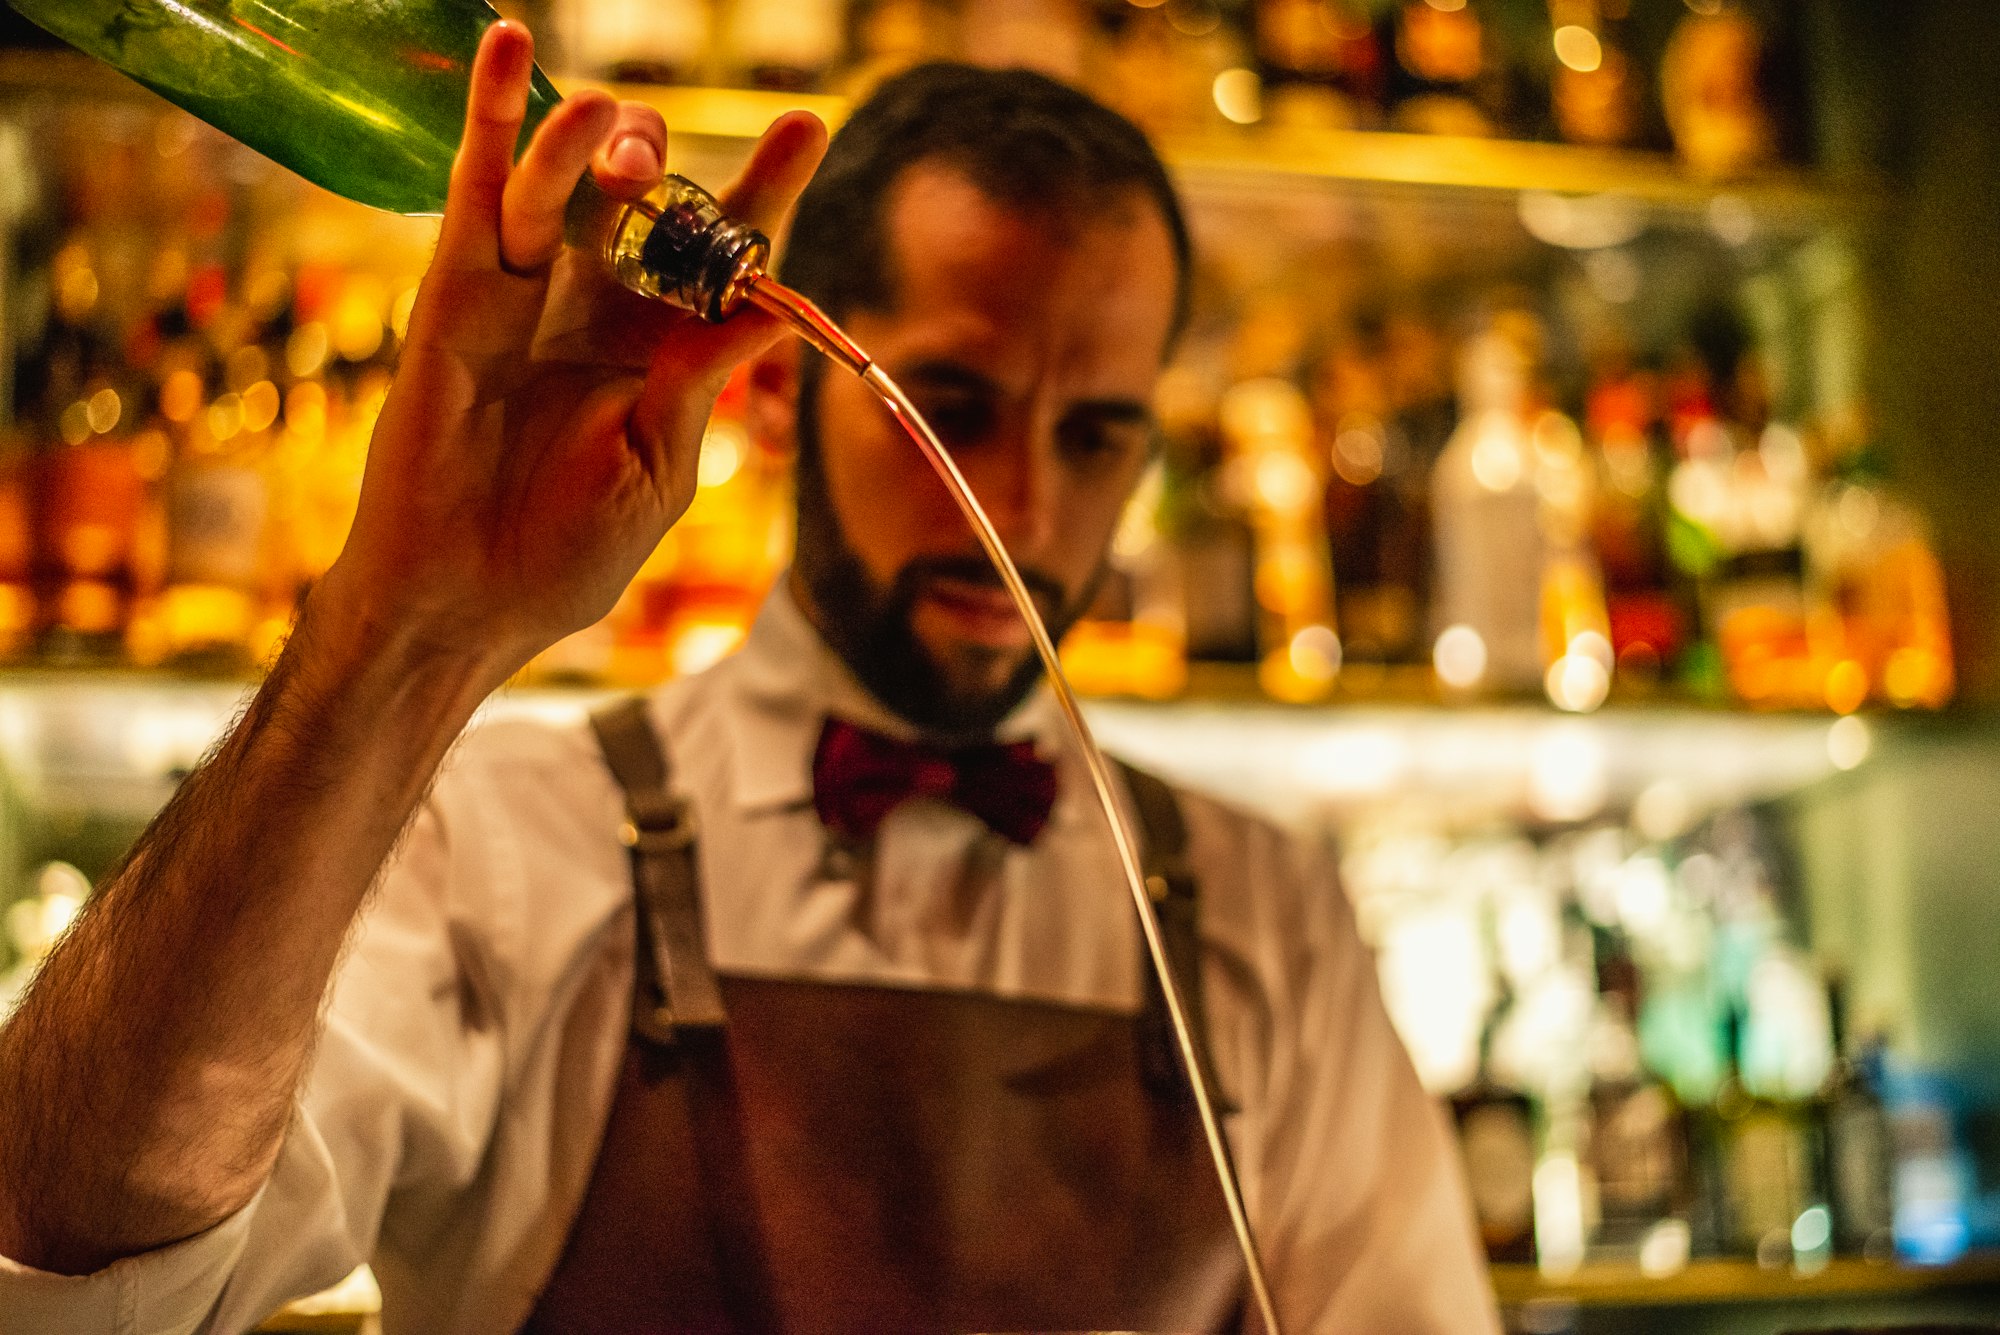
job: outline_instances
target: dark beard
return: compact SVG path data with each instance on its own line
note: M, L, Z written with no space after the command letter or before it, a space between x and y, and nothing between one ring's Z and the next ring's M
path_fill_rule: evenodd
M849 545L829 495L822 462L817 407L823 363L809 354L802 360L797 397L796 572L811 597L818 631L868 691L895 713L924 731L946 738L985 738L1031 693L1042 673L1038 657L1031 652L1002 685L989 691L960 690L915 635L911 618L916 603L926 586L939 578L1004 589L998 574L982 556L921 558L900 569L887 589L876 584ZM1102 562L1079 597L1066 604L1059 581L1029 568L1020 572L1054 639L1059 639L1090 605L1107 568Z

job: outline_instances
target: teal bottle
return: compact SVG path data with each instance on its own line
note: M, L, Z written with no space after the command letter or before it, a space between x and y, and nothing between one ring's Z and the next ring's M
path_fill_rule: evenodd
M358 202L403 214L436 214L443 210L452 161L462 134L471 61L484 30L500 16L483 0L8 0L25 17L316 184ZM523 140L560 100L556 89L539 69L535 70Z

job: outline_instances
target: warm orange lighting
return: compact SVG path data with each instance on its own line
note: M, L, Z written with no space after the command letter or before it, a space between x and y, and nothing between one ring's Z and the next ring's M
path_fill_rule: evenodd
M1225 118L1237 124L1252 124L1262 118L1261 82L1253 71L1243 68L1230 68L1216 75L1212 87L1212 95L1216 106Z
M1567 67L1580 73L1592 73L1599 69L1603 61L1603 50L1598 37L1587 28L1575 23L1557 28L1553 37L1554 49L1559 60Z
M203 394L202 378L195 371L183 369L173 372L167 379L160 390L160 412L172 423L186 423L193 419L201 405Z
M1861 664L1851 659L1842 659L1828 671L1825 686L1826 703L1838 714L1852 714L1866 701L1868 690L1868 676Z

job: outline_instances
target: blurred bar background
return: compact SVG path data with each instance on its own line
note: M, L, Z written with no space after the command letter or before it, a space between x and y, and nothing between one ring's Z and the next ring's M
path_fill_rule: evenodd
M518 5L559 83L610 83L666 113L676 170L718 184L780 109L806 105L831 121L885 74L927 57L1037 66L1087 87L1156 134L1189 200L1201 254L1195 320L1159 387L1160 461L1127 514L1104 599L1064 648L1105 742L1134 759L1335 844L1393 1014L1426 1083L1451 1106L1507 1318L1518 1331L1747 1331L2000 1315L2000 542L2000 357L2000 111L1990 74L2000 11L1981 3L1766 0L546 0ZM224 727L341 541L434 223L368 214L293 178L0 11L0 1007L12 998L100 876ZM732 649L789 552L789 462L749 436L734 385L711 422L697 502L607 621L551 650L487 710L575 715L604 694L700 669ZM368 1299L356 1288L277 1329L351 1329Z

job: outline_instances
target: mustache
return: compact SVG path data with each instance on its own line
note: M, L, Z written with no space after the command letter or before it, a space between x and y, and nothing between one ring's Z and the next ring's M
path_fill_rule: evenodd
M921 557L911 562L898 573L896 582L912 597L928 584L945 580L1005 592L1006 586L999 573L984 556ZM1060 582L1045 573L1029 567L1021 567L1022 580L1044 614L1064 606L1067 592Z

